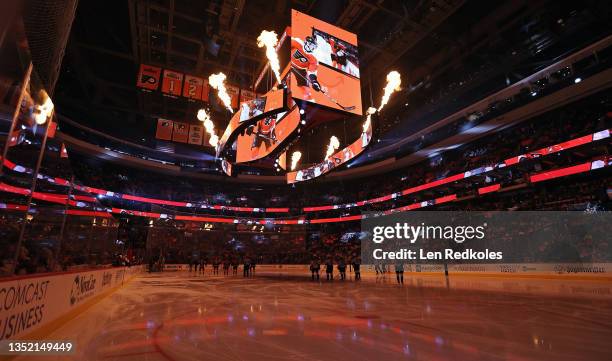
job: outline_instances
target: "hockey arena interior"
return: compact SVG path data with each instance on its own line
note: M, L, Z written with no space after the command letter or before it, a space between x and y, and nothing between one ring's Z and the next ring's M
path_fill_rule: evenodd
M258 360L612 360L612 7L609 1L508 0L504 1L446 0L2 0L0 8L0 360L109 361Z

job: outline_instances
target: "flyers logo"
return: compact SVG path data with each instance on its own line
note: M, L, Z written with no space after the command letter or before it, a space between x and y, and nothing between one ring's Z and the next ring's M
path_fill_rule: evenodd
M141 83L144 83L155 84L157 81L156 77L144 74L142 74L141 79Z
M302 54L298 51L296 50L293 55L293 59L294 58L303 63L307 63L308 61L308 59Z

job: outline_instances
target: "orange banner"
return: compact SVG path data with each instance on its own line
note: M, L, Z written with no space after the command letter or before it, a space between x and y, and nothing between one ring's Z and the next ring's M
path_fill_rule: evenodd
M172 137L174 122L170 120L159 118L157 123L156 136L157 139L166 140L171 141Z
M188 142L189 144L202 145L203 140L204 128L203 126L199 125L190 125L189 128L189 138Z
M177 96L181 96L182 84L184 75L181 73L169 70L164 69L163 75L162 86L162 92L172 95Z
M191 99L200 100L202 99L202 95L204 84L204 79L197 77L189 75L185 75L185 82L183 92L183 96Z
M137 86L143 88L151 90L157 90L159 86L161 72L161 68L142 64L140 66L137 82Z
M231 99L231 106L233 109L237 109L239 105L239 100L240 88L236 86L231 85L227 85L226 88L227 88L227 92Z
M177 142L188 143L189 126L188 124L180 122L174 122L174 127L172 136L172 140Z

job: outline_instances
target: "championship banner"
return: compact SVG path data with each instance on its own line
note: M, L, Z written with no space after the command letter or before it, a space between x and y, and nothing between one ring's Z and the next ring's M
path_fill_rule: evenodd
M226 88L227 88L227 92L231 99L231 106L233 109L237 109L239 105L239 100L240 88L232 85L227 85Z
M179 122L174 122L173 134L172 135L172 140L178 142L187 143L188 141L189 129L189 125L185 123Z
M183 96L190 99L201 100L203 91L204 83L204 79L197 77L189 75L185 75L185 82L183 92Z
M200 125L190 125L189 128L189 138L188 142L189 144L202 145L204 129L204 127Z
M162 92L172 95L177 96L181 96L182 84L184 75L181 73L169 70L164 69L163 75L162 86Z
M159 86L161 72L161 68L147 65L141 63L137 80L137 86L143 88L151 90L157 90Z
M299 126L301 119L299 111L299 107L295 106L291 111L265 117L254 124L247 127L244 135L239 135L236 142L236 163L247 162L263 158L270 154L292 134Z
M357 35L292 9L291 46L290 66L291 70L289 83L293 97L328 107L357 114L362 116L361 92L357 40Z
M277 113L285 109L286 98L286 94L284 89L269 91L265 96L241 103L238 111L234 113L231 119L219 141L216 155L218 158L224 150L227 144L231 144L241 131L247 127L256 123L256 121L265 116L269 116Z
M307 168L287 173L287 183L290 184L308 180L318 177L351 160L363 152L371 140L372 134L372 124L370 121L368 128L363 132L361 133L361 137L347 147L327 158L322 162Z
M159 118L157 124L156 135L156 139L167 140L169 141L172 140L172 137L174 122L170 120Z

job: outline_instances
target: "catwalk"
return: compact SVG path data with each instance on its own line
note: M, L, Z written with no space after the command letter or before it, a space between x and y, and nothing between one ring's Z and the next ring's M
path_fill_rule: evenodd
M307 274L267 272L262 269L254 278L193 275L186 272L141 275L48 336L49 340L73 340L78 350L74 356L22 357L16 360L148 360L390 360L611 360L612 319L611 282L603 282L457 277L453 280L435 276L405 277L405 284L399 287L391 275L381 278L366 274L363 281L311 282Z

